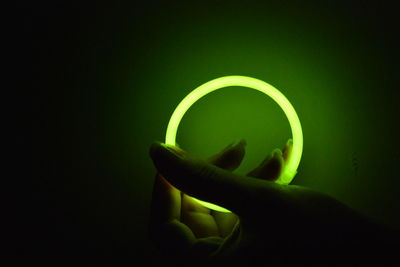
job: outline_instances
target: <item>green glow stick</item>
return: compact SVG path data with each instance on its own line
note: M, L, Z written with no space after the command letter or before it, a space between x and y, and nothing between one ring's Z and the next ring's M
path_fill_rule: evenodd
M176 136L178 127L182 118L188 109L197 101L204 96L214 91L225 87L234 86L239 86L246 87L257 90L269 96L281 107L289 121L292 133L293 144L293 148L285 167L280 176L275 182L279 184L289 184L296 174L301 159L303 147L303 135L301 125L299 119L295 110L286 97L278 90L269 84L261 80L255 78L244 76L225 76L223 77L217 78L203 84L195 89L184 98L178 105L171 116L167 129L165 143L171 145L176 145ZM194 198L193 199L208 208L222 212L230 212L230 211L217 205Z

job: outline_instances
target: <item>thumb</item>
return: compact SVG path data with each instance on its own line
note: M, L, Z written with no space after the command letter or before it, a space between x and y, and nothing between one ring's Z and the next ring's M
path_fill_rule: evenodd
M153 143L150 149L150 155L156 168L170 183L181 191L191 196L201 200L222 206L238 213L245 207L249 198L247 197L251 180L246 177L246 179L240 176L215 166L201 159L197 158L178 148L161 143Z

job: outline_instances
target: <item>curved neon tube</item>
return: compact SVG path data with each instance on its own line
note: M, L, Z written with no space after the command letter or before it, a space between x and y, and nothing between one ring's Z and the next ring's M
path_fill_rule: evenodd
M289 122L292 131L293 147L291 154L284 169L281 173L280 177L276 180L276 183L281 184L289 184L296 174L301 159L303 147L303 135L301 125L299 119L295 110L286 97L278 90L269 84L261 80L255 78L244 76L226 76L217 78L203 84L195 89L190 93L178 104L171 117L167 127L165 144L176 145L176 136L179 124L182 118L189 108L197 101L204 96L214 91L225 87L234 86L239 86L246 87L257 90L271 97L283 110ZM208 208L222 212L230 212L230 211L217 205L194 198L193 199Z

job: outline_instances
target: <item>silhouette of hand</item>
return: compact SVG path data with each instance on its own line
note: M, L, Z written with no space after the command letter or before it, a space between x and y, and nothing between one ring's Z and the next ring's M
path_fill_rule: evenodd
M192 265L206 261L231 261L233 264L246 259L247 264L261 261L265 263L272 262L310 260L310 254L313 258L344 259L355 254L354 248L360 249L368 246L367 252L371 249L370 244L382 241L381 236L385 235L383 228L371 222L345 205L331 197L301 186L291 185L279 185L274 182L279 176L290 153L292 146L289 140L283 151L276 149L256 168L243 177L232 172L240 165L245 153L245 141L241 141L231 145L207 160L197 158L179 148L159 143L151 145L150 154L158 171L155 180L150 222L150 233L153 241L162 252L171 259L175 259L175 266L179 261L184 265ZM210 210L193 200L190 196L222 206L233 212L226 213Z

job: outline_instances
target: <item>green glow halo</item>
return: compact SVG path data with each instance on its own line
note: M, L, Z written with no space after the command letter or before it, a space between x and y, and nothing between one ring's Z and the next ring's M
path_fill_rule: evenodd
M286 97L278 90L269 84L261 80L255 78L244 76L226 76L217 78L203 84L195 89L190 93L178 104L171 117L167 127L165 144L176 146L176 136L178 127L182 118L188 109L197 101L204 96L214 91L225 87L234 86L246 87L257 90L269 96L281 107L289 121L292 133L293 147L291 154L284 169L276 182L280 184L289 184L296 174L301 159L303 147L303 135L301 125L299 119L295 110ZM208 208L222 212L230 212L230 211L217 205L194 198L193 199Z

